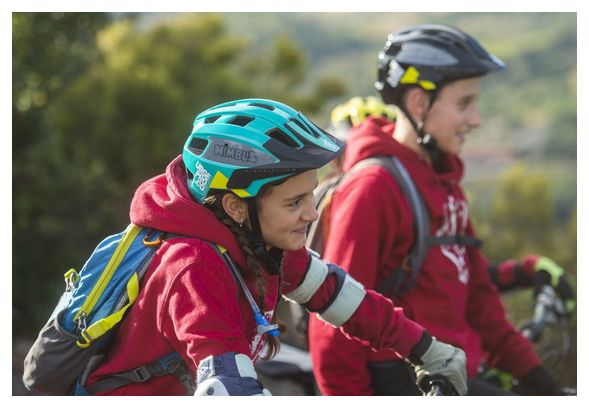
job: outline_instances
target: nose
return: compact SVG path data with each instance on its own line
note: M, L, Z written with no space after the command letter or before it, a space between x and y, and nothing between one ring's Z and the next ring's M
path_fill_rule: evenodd
M305 221L310 223L316 221L318 218L318 213L315 206L315 201L313 196L312 195L310 200L304 200L306 201L304 210L301 215L302 219Z
M477 105L473 105L470 111L469 118L468 116L469 126L472 128L476 128L480 126L482 121L479 109Z

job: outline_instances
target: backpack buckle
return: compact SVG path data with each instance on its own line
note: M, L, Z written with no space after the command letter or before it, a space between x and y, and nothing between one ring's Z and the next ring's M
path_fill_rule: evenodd
M73 291L76 287L80 279L78 272L75 269L71 268L71 269L67 271L64 275L65 282L66 286L66 292L68 292Z
M134 382L139 383L144 382L148 380L152 377L152 374L146 366L141 366L129 372L129 379L130 379Z
M145 246L152 247L158 247L163 241L163 239L164 233L160 233L160 234L155 240L151 241L149 240L151 239L153 234L159 231L151 231L147 233L143 239L143 243Z

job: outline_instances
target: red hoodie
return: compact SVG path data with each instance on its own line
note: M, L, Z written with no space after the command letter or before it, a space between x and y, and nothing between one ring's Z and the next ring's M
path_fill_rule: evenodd
M481 357L482 348L489 352L490 362L520 378L540 362L531 346L508 322L497 291L488 277L488 263L477 248L458 245L432 247L424 262L416 286L394 302L403 308L407 316L423 326L438 339L463 349L467 356L468 377L475 377ZM323 257L341 266L368 288L375 288L398 266L409 252L414 236L412 211L395 180L385 169L379 166L369 166L355 172L345 179L333 195L330 216L330 230ZM410 174L422 196L429 211L434 235L475 235L468 213L468 206L460 184L464 171L463 162L457 156L444 156L437 172L410 149L397 142L392 136L394 125L382 119L369 119L351 131L347 143L344 171L348 171L358 161L374 155L393 155L400 159ZM311 353L319 386L325 395L372 395L367 363L399 358L389 351L376 352L350 341L312 315L309 329Z
M228 250L238 265L249 289L257 301L259 293L244 255L233 234L207 209L193 200L187 188L182 160L179 156L168 167L166 173L147 181L138 188L132 201L130 215L132 223L186 236L165 241L158 250L149 268L139 297L121 324L105 362L89 377L88 384L92 384L106 375L129 370L152 362L176 350L180 354L191 372L195 372L199 362L209 355L219 355L229 351L245 354L255 362L265 340L257 334L255 321L248 302L222 259L207 242L222 244ZM377 349L395 349L405 357L421 336L423 328L407 319L399 309L395 309L390 301L369 290L356 312L340 329L348 335L363 339L363 343ZM186 391L176 377L168 375L153 378L143 383L134 383L111 391L111 395L184 395ZM282 293L292 291L303 281L310 259L305 248L298 251L284 253ZM278 299L278 277L263 273L266 280L265 313L269 321ZM327 279L308 304L311 309L319 309L327 303L335 289L334 279ZM371 320L382 322L378 325L370 324Z

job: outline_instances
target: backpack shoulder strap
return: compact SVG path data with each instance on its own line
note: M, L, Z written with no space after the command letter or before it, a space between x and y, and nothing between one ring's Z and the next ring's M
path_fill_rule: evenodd
M415 285L425 259L431 246L438 245L465 245L480 248L482 245L482 241L473 236L458 235L434 237L431 233L431 225L429 212L409 173L398 158L392 157L375 157L374 160L387 169L397 182L404 196L408 201L412 211L414 219L413 228L414 226L415 239L409 254L404 263L391 274L376 290L382 294L392 293L393 298L408 291Z
M376 289L381 293L390 293L391 286L393 289L393 297L405 292L414 286L418 277L422 265L431 244L431 227L429 213L420 194L415 185L409 173L399 159L393 156L388 157L384 156L378 156L365 160L383 166L396 181L403 195L407 200L411 208L413 216L413 225L415 238L409 254L407 258L408 265L399 268L393 273Z
M331 196L345 175L340 175L327 180L323 182L315 189L314 194L316 209L319 215L318 219L310 225L307 235L306 243L306 247L311 248L319 254L322 255L324 250L324 222L323 213L331 201Z

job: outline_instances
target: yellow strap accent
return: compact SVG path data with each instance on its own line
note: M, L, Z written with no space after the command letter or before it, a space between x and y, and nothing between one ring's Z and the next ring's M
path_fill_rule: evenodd
M117 269L131 245L133 241L142 229L141 227L131 224L128 231L125 234L119 243L113 255L101 275L97 283L74 318L74 322L83 311L87 315L89 315L112 277L113 273Z
M139 282L137 274L135 272L129 280L127 284L128 303L118 311L94 323L83 331L80 335L84 338L85 342L78 341L77 344L80 348L87 348L93 341L106 333L121 321L127 309L134 303L138 296L139 292Z
M215 244L215 245L219 250L222 253L220 254L225 254L223 253L227 252L227 249L219 244Z

